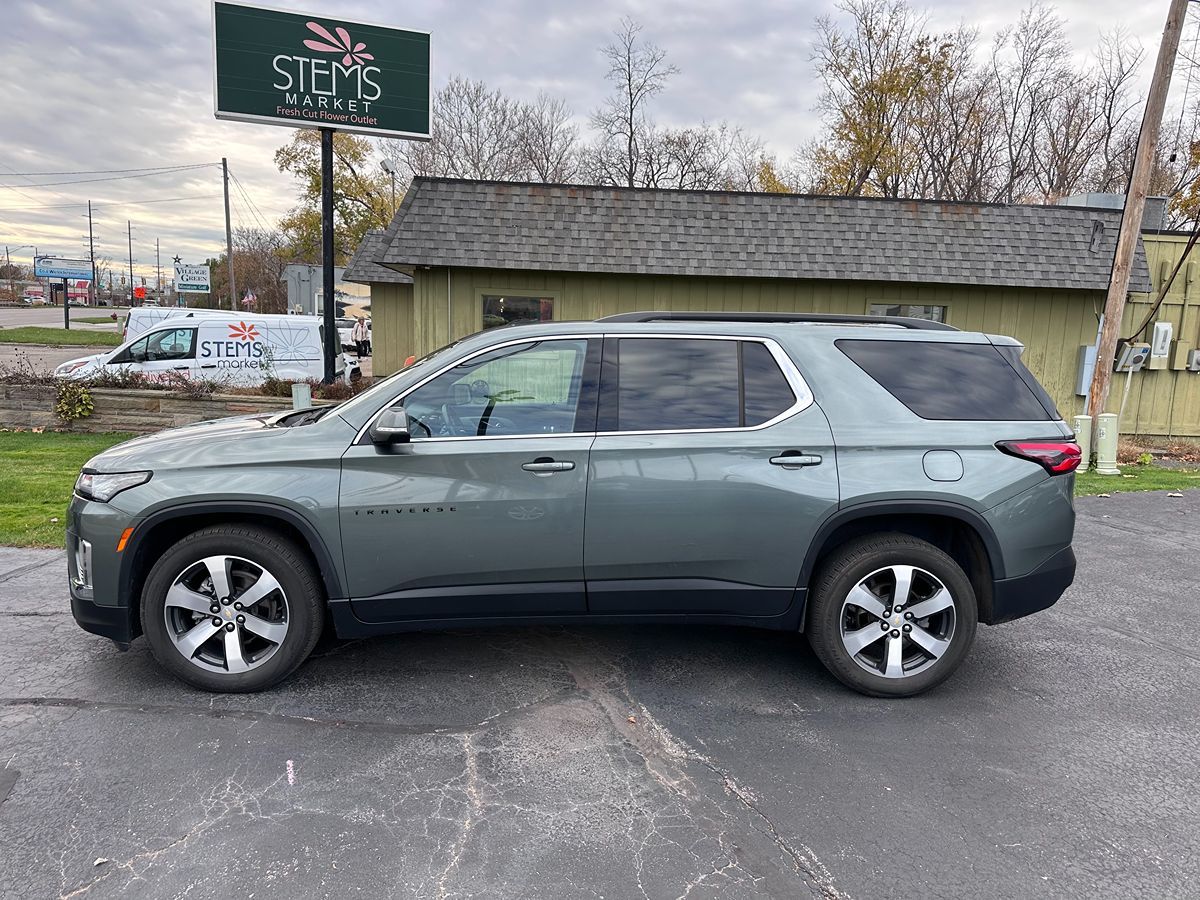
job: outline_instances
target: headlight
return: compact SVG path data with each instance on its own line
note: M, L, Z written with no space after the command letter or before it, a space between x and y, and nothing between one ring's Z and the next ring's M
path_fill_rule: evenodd
M84 498L106 503L123 490L146 483L151 477L152 472L113 473L81 473L75 485L75 492Z
M89 360L80 360L62 364L55 369L55 375L68 375L88 365Z

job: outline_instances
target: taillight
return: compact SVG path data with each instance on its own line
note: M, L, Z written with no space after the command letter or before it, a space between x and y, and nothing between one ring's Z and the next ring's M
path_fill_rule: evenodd
M1078 444L1073 441L1061 440L1042 440L1038 441L1003 441L996 444L997 448L1007 454L1041 464L1050 475L1065 474L1075 471L1081 463L1081 450Z

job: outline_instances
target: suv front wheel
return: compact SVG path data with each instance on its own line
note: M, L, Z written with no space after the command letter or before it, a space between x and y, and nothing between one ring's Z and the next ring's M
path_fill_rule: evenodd
M208 527L183 538L167 550L154 565L145 584L141 604L142 627L155 658L172 674L201 689L226 692L250 692L265 689L281 681L308 657L319 638L323 623L323 590L307 554L290 541L274 532L238 525Z
M977 622L977 603L971 584L958 564L947 553L924 541L907 535L890 533L868 536L845 545L823 564L813 584L806 633L816 655L833 675L849 687L867 695L891 697L911 696L930 689L950 676L965 656L973 640Z

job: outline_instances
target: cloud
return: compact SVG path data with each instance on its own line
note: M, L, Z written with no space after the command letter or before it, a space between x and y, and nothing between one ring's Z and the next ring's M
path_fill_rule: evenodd
M75 256L86 251L86 201L94 200L97 253L128 265L126 221L132 221L136 274L153 276L155 238L161 241L163 259L199 260L220 253L225 242L219 165L134 179L39 187L33 183L73 180L68 176L24 179L11 173L111 169L217 163L223 156L250 200L232 188L234 226L276 221L293 202L293 184L273 166L273 152L291 137L284 127L215 121L213 115L209 3L192 0L106 0L17 0L6 5L6 122L0 137L0 240L9 245L35 244L43 251ZM645 36L664 48L680 71L654 105L654 116L668 124L729 121L761 136L782 157L815 133L818 86L810 63L813 19L819 14L838 14L831 3L808 0L623 0L617 3L441 0L405 7L379 1L296 0L280 6L300 6L316 14L400 25L432 31L435 85L456 74L483 80L517 97L531 99L541 89L565 98L582 124L607 93L600 47L609 41L622 14L643 22ZM1095 44L1100 31L1121 24L1153 54L1163 22L1124 0L1073 0L1057 4L1080 58ZM930 4L929 27L948 31L964 21L980 28L984 40L1016 19L1017 8L978 0Z

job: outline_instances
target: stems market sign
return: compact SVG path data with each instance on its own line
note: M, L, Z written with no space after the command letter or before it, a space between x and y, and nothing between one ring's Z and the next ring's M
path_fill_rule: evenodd
M430 34L220 1L213 3L215 66L215 117L305 128L325 128L387 136L428 139L430 119Z

